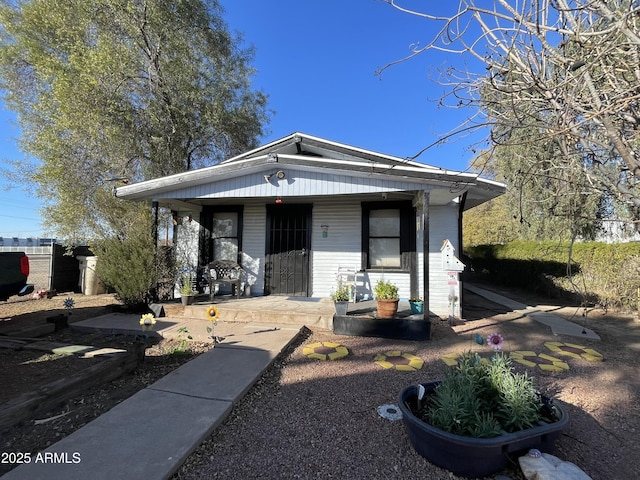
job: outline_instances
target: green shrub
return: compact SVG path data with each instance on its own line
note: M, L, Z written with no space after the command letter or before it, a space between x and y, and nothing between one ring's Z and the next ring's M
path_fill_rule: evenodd
M482 274L491 282L524 288L552 296L562 295L571 292L590 302L596 303L606 308L638 309L640 286L640 243L608 244L596 242L584 242L574 244L571 250L572 264L568 267L570 245L566 243L518 241L503 245L484 245L465 249L465 253L469 259L474 271Z
M490 438L500 435L501 431L514 432L535 426L541 417L542 402L539 395L535 390L532 379L525 374L519 374L513 371L510 358L502 354L496 354L486 363L477 353L468 353L461 357L456 368L448 370L442 382L437 386L420 415L422 419L434 426L450 433L477 438Z
M350 299L350 288L344 284L340 281L336 290L336 291L331 294L331 297L334 302L349 301Z
M146 233L123 239L112 237L98 241L92 248L98 257L97 267L97 274L104 284L115 292L118 298L127 305L133 305L146 302L150 291L154 288L156 280L156 270L154 262L155 249L150 235Z

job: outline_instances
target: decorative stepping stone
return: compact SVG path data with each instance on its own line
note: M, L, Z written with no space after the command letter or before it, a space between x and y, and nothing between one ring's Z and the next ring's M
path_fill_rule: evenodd
M378 354L374 359L375 363L386 369L395 369L401 371L416 371L424 366L424 361L417 356L407 353L403 353L399 351L390 351L383 354Z
M458 358L462 356L464 354L457 352L456 353L452 353L446 354L441 357L441 359L446 365L450 367L454 367L458 365ZM485 357L481 357L481 362L486 364L489 360Z
M539 354L532 351L515 351L510 353L510 357L516 362L531 368L537 367L544 371L561 372L569 369L569 365L564 361L543 353Z
M582 359L593 362L599 361L603 361L603 355L593 349L579 345L569 343L557 342L545 342L544 345L555 353L561 355Z
M85 352L94 348L94 347L83 345L75 345L63 343L42 341L27 344L24 348L35 350L54 353L55 354L68 355Z
M318 342L307 345L303 349L303 354L309 358L317 359L322 361L329 360L334 360L345 357L349 355L348 349L340 344L333 342Z
M380 417L393 421L401 420L403 416L401 410L397 405L393 404L385 404L377 407L377 411Z
M442 356L441 359L447 366L453 367L458 365L458 361L457 359L462 355L459 353L450 353Z

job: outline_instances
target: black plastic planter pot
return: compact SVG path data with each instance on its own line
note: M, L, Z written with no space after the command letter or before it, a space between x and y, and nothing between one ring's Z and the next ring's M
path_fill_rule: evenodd
M432 426L415 416L411 410L417 405L417 385L411 385L401 391L398 402L403 415L403 421L410 440L416 452L432 463L448 470L456 475L471 478L488 476L505 468L509 462L509 454L520 455L533 448L551 454L555 443L568 423L568 413L558 405L553 406L554 412L558 420L552 423L542 423L537 427L513 433L505 433L497 437L480 439L452 434ZM422 383L427 395L435 389L439 382Z

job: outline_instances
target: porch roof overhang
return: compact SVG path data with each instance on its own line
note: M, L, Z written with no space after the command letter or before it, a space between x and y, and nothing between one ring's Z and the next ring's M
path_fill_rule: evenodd
M300 173L322 172L345 179L354 178L354 190L342 188L341 194L362 193L356 186L363 179L376 180L378 185L385 185L390 191L409 190L429 190L435 192L430 202L445 203L466 194L465 210L503 194L506 188L504 184L483 178L474 173L448 170L327 141L300 134L295 134L216 165L119 187L114 191L117 197L132 200L159 200L165 204L169 199L194 203L210 202L215 199L215 186L237 178L260 174L281 168ZM209 195L201 198L194 194L188 195L184 192L208 185ZM323 194L309 190L308 196L317 196ZM248 197L246 192L237 198ZM274 197L270 192L264 197ZM324 195L334 195L330 192Z

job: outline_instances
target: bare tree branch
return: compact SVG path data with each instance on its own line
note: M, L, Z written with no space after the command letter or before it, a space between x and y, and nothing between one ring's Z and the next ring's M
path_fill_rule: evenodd
M491 149L502 149L529 146L544 142L553 142L558 147L548 149L556 159L520 156L530 174L575 181L580 178L580 189L606 195L637 212L640 208L640 3L632 0L495 0L491 3L478 0L459 0L447 15L436 14L427 7L420 11L404 6L403 0L381 0L398 10L421 17L436 27L423 46L416 46L410 55L380 68L379 73L395 64L435 51L467 55L471 61L465 71L448 66L442 73L441 83L449 89L440 102L456 108L464 106L475 108L479 126L489 125L491 129ZM575 170L576 174L566 175L567 168ZM554 169L565 173L549 173L549 168ZM438 12L444 7L439 3Z

